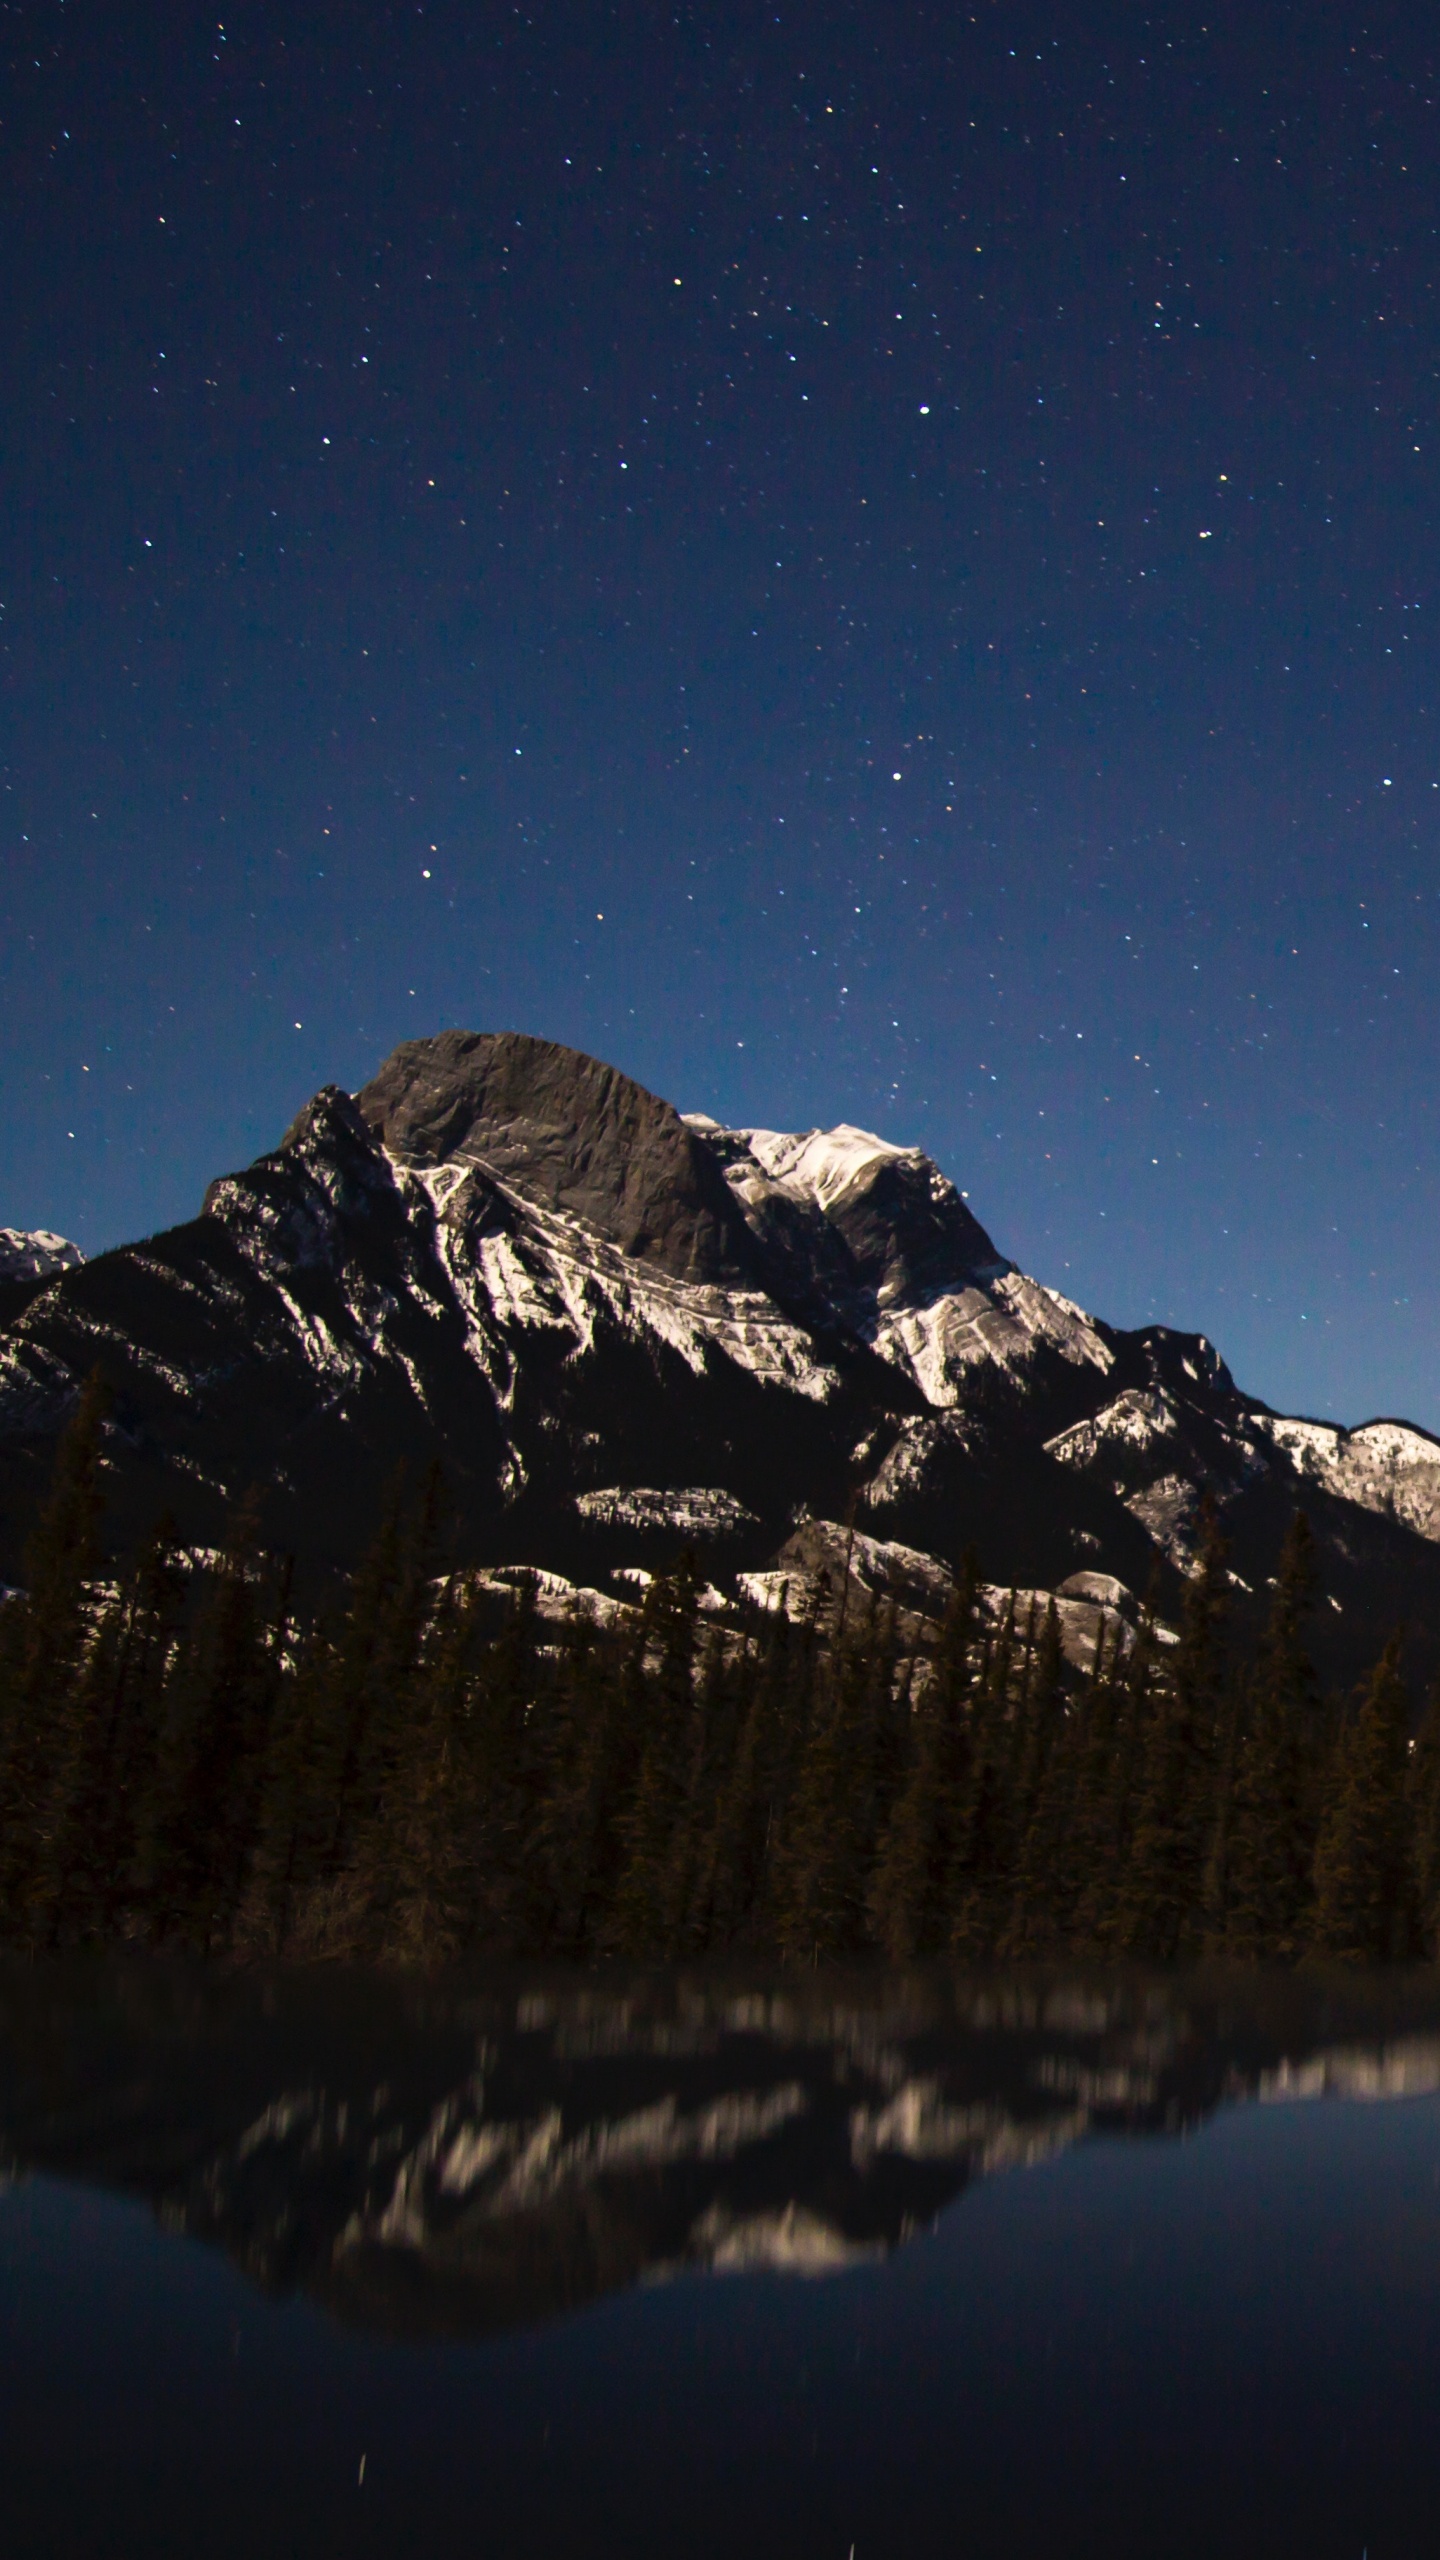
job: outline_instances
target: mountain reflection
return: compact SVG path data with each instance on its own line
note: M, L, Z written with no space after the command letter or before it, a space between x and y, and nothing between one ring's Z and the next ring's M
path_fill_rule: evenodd
M635 2282L706 2270L821 2275L878 2258L929 2227L972 2180L1043 2160L1095 2131L1160 2136L1196 2124L1226 2102L1407 2098L1440 2090L1440 1988L1431 1977L1379 1982L941 1974L765 1979L687 1975L481 1978L440 1989L358 1978L213 1976L163 1967L36 1968L0 1974L0 2166L99 2185L147 2202L166 2228L221 2246L267 2292L305 2291L348 2323L413 2335L482 2333L546 2319Z

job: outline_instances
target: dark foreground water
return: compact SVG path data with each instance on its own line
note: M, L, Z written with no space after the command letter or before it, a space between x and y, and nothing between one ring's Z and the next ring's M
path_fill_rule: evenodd
M0 2549L8 2560L210 2560L210 2555L726 2555L726 2560L991 2560L1190 2560L1432 2560L1440 2551L1440 1985L1152 1980L1091 1973L891 1977L497 1976L426 1990L360 1980L221 1980L160 1969L0 1973Z

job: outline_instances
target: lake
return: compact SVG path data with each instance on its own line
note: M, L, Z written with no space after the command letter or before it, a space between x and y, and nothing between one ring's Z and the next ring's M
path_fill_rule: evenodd
M1068 2560L1419 2559L1440 2550L1440 1980L1121 1975L1097 1969L891 1974L490 1970L439 1983L95 1962L0 1970L0 2546L8 2560L206 2560L271 2553L698 2560Z

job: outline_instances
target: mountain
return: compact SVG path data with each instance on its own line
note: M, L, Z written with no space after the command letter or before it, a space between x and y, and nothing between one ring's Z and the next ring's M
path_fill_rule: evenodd
M24 1303L0 1311L0 1573L14 1571L59 1427L97 1363L115 1393L107 1444L111 1535L132 1539L168 1504L188 1539L211 1544L248 1488L262 1489L266 1537L313 1569L351 1562L402 1462L412 1482L442 1462L465 1557L493 1565L528 1563L589 1582L669 1561L681 1536L700 1546L711 1578L765 1568L803 1520L857 1520L873 1542L951 1561L972 1542L991 1581L1041 1587L1104 1576L1173 1605L1194 1552L1203 1492L1218 1504L1240 1586L1261 1596L1292 1509L1310 1512L1332 1604L1328 1650L1346 1670L1401 1619L1440 1628L1440 1443L1403 1422L1340 1427L1283 1417L1242 1392L1203 1336L1109 1326L1009 1263L931 1159L848 1126L789 1135L687 1117L601 1061L524 1035L450 1032L402 1045L357 1095L322 1089L269 1155L211 1185L198 1218L141 1243L26 1277Z
M78 1267L85 1261L80 1249L68 1240L48 1230L27 1231L7 1228L0 1230L0 1325L19 1313L48 1280L64 1269Z
M65 1268L78 1267L85 1259L78 1247L61 1236L46 1230L27 1231L0 1228L0 1281L46 1278Z

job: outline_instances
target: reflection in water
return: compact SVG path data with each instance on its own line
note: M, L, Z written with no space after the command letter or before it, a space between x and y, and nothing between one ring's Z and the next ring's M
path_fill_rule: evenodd
M973 2181L1050 2157L1094 2130L1171 2135L1228 2103L1325 2098L1401 2099L1440 2090L1440 1991L1429 1978L1384 1983L927 1974L749 1980L698 1975L488 1976L439 1989L357 1979L239 1977L127 1966L90 1970L32 1968L0 1976L0 2162L12 2176L38 2170L145 2199L166 2227L218 2244L267 2291L304 2290L351 2323L411 2335L481 2333L535 2322L623 2287L689 2270L827 2273L885 2255L925 2228Z

